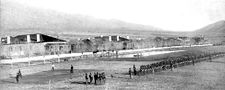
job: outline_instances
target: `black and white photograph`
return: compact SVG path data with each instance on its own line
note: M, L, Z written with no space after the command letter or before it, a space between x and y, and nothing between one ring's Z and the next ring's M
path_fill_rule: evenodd
M0 0L0 90L225 90L225 0Z

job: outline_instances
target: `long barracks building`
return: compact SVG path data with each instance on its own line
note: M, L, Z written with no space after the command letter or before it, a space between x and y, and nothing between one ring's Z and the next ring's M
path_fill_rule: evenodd
M54 37L48 36L50 35L46 35L39 33L35 33L37 34L29 34L14 36L15 37L9 36L1 38L1 44L3 45L0 45L0 58L8 58L25 57L35 56L46 55L51 55L58 54L69 53L70 51L70 45L64 40L59 39Z

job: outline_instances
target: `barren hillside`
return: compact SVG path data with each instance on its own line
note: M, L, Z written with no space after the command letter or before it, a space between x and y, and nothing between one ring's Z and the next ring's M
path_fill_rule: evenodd
M68 14L55 11L51 10L38 9L33 7L30 7L16 3L8 1L2 1L1 4L1 36L20 34L27 33L33 33L37 32L50 34L62 36L71 35L86 35L91 36L89 35L111 34L118 34L134 36L146 36L148 37L160 35L168 36L173 35L173 32L163 31L160 29L152 26L148 26L144 25L130 23L118 20L106 20L94 18L94 17L75 14Z

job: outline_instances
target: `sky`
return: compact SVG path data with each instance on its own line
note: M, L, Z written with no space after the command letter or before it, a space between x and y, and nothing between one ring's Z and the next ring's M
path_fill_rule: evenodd
M38 8L45 9L49 9L61 12L72 14L79 14L91 16L98 18L105 19L116 19L128 22L146 25L150 25L152 26L161 28L165 30L178 31L192 31L203 27L207 25L215 22L221 20L225 20L225 0L11 0L22 4Z

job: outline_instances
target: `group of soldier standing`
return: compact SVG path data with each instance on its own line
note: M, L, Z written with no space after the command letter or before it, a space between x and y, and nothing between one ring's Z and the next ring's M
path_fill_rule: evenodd
M137 75L137 71L135 65L133 65L133 75ZM130 78L132 78L132 71L130 67L129 69L129 73L128 71Z
M95 72L93 76L91 72L89 75L86 73L85 74L85 84L92 84L93 79L94 80L94 84L96 85L103 84L105 83L106 77L104 72L101 73ZM72 78L72 73L73 75L74 71L73 65L71 65L70 70L70 78ZM54 63L53 65L52 63L52 71L54 71L55 67Z
M103 71L102 73L94 72L94 74L93 76L91 72L89 75L86 73L85 74L85 84L92 84L93 78L94 80L94 84L96 85L105 84L106 78L105 74Z
M89 73L89 76L86 72L85 75L85 84L92 84L93 79L95 81L93 82L95 85L104 84L106 79L105 73L103 71L102 73L94 72L94 75L91 74L93 73ZM70 78L72 78L72 74L74 73L73 69L73 65L71 65L70 72L71 73Z

